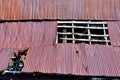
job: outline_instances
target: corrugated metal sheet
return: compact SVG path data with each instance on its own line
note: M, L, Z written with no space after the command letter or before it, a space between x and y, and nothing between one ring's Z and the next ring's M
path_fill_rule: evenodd
M120 0L48 0L50 1L46 0L9 0L11 1L5 0L0 0L0 19L3 20L14 20L35 19L81 19L102 20L120 20Z
M115 21L113 22L108 22L108 29L111 43L113 46L120 46L120 21Z
M4 47L3 46L5 42L5 38L6 32L5 34L6 28L3 24L0 24L0 38L1 36L0 41L0 49Z
M120 59L119 60L120 55L119 52L120 48L118 47L105 46L101 45L87 45L87 43L85 47L86 53L86 64L88 72L88 74L93 75L109 76L120 76L120 71L119 67L120 67L119 63Z
M7 68L8 66L9 60L10 60L12 56L15 51L14 49L8 49L2 48L4 49L0 49L0 71L1 71Z
M1 45L0 46L2 49L3 47L6 48L16 48L21 49L22 47L22 49L30 47L35 47L49 45L53 45L55 43L56 37L57 26L56 21L54 22L49 21L47 22L17 22L5 23L1 23L0 26L0 37L1 35L0 42Z
M59 44L53 45L55 42L57 30L57 25L56 21L48 21L44 22L17 22L1 23L0 26L0 61L1 59L0 66L0 71L5 69L6 68L11 57L14 51L15 50L10 48L15 48L18 50L22 50L28 48L29 48L29 50L26 58L24 62L25 64L24 68L23 69L24 72L37 72L50 73L71 74L77 75L108 76L120 76L120 64L119 66L120 58L120 48L118 47L112 47L115 46L120 46L120 21L113 22L108 22L108 27L109 31L110 39L112 46L100 45L77 44ZM83 20L120 20L120 0L48 0L8 0L0 0L0 20L33 20L37 19L41 20L46 19L58 20L60 19L64 20L68 19ZM2 48L6 48L7 49L2 49Z
M120 76L120 71L119 67L120 67L119 63L120 59L120 48L118 47L105 46L101 45L97 45L79 44L58 44L54 46L48 46L37 48L32 48L30 49L26 59L25 61L25 65L23 69L24 72L35 72L52 73L68 74L81 75L104 76Z
M75 10L73 9L75 5L74 6L74 1L72 0L56 0L56 8L57 12L56 10L57 15L57 19L73 19L74 18L73 13L74 15Z
M56 19L57 17L57 11L55 10L57 10L56 6L57 0L48 0L50 1L46 0L43 0L44 2L44 6L41 7L44 7L45 11L44 9L44 15L45 15L44 19ZM38 19L38 18L37 17L37 19ZM42 1L42 0L41 0L41 1Z
M75 48L74 44L65 44L67 45L62 44L61 45L49 46L37 48L33 48L29 49L29 52L27 56L25 61L25 65L23 69L24 72L35 72L33 71L37 72L52 73L59 73L68 74L73 73L77 74L79 70L81 70L81 73L84 73L84 70L81 69L82 67L82 66L79 61L77 54L75 53L76 51L72 49L75 49L74 46ZM84 48L85 47L81 45L81 48L79 50L81 54L84 54L84 50L83 51L82 53L82 49L84 49ZM75 68L72 67L74 66ZM77 45L76 47L78 47ZM76 61L78 62L75 62ZM32 66L33 65L35 66ZM79 67L81 68L78 68Z

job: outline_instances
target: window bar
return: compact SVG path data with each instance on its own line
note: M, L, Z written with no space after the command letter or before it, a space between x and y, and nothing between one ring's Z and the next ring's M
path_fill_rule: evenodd
M91 29L108 29L105 27L106 28L100 27L88 27L78 26L74 27L76 26L64 26L66 28L71 28L69 27L74 28L88 29L88 28ZM63 26L59 26L57 27L62 28ZM89 24L89 23L88 22L88 24Z
M89 36L89 34L78 33L74 33L74 35L85 36ZM91 34L91 36L95 36L104 37L108 37L108 35L103 35ZM58 34L63 34L61 35L68 34L66 35L71 34L72 36L72 32L62 33L64 32L58 32Z
M81 41L85 41L89 42L89 39L74 39L77 40ZM105 42L105 40L92 40L90 41L99 42ZM74 40L71 38L59 38L63 40L65 39L66 40Z
M57 36L56 40L56 43L58 43L58 37L59 33L57 32L56 38Z
M88 23L91 24L106 24L108 22L94 22L88 21L90 22L86 21L74 21L74 24L75 23L79 23L83 24L81 23L88 24ZM58 23L64 23L62 24L67 23L72 23L73 21L58 21Z
M63 29L63 32L66 33L67 31L64 27ZM67 34L66 34L62 36L64 37L62 38L66 38L67 38ZM63 43L67 43L67 40L65 39L63 41ZM63 25L63 27L66 26L64 25Z
M74 27L74 20L72 23L72 35L73 41L71 42L75 43L75 41L74 30L73 25Z
M88 34L89 36L88 35L89 39L89 44L91 44L91 37L90 33L91 35L90 30L88 27ZM89 28L90 26L88 22L87 26L88 25Z
M108 46L108 41L106 36L105 35L107 35L106 32L105 28L105 24L103 24L104 32L104 37L106 43Z

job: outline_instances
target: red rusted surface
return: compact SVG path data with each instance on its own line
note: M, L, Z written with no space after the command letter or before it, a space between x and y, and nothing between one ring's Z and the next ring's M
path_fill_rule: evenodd
M6 27L2 24L0 24L0 38L1 36L0 41L0 49L4 47L3 46L5 42L5 37L6 33L5 35Z
M44 15L45 15L44 19L56 19L57 17L57 11L55 10L57 10L56 6L57 2L57 0L48 0L50 1L46 0L43 0L44 1L44 5L42 6L41 7L45 6L44 7ZM38 18L37 17L37 19L38 19ZM41 1L42 1L42 0L41 0Z
M87 75L86 68L85 63L84 65L85 61L85 55L86 57L85 52L85 44L81 43L83 44L74 44L76 45L71 44L72 46L72 53L70 52L72 54L71 58L72 56L71 60L70 65L72 61L72 68L71 66L72 70L72 74L79 75ZM64 45L63 44L63 46L64 46ZM67 51L67 50L66 49L66 51ZM60 55L60 52L59 53ZM69 54L69 53L68 52L68 54Z
M25 61L25 65L23 69L23 72L35 72L52 73L69 74L77 75L81 75L104 76L119 76L120 74L120 72L119 67L120 67L119 63L120 59L119 60L120 54L120 48L118 47L114 47L103 45L97 45L79 44L58 44L54 46L48 46L36 48L33 48L29 49L29 52L27 56Z
M74 44L69 44L63 45L65 44L59 44L61 45L49 46L37 48L33 48L29 49L29 52L27 56L25 61L25 65L23 69L24 72L37 72L52 73L58 73L69 74L73 73L77 74L80 69L82 74L83 72L84 74L84 70L82 70L82 65L78 63L80 63L80 62L78 58L78 55L79 53L76 53ZM84 50L83 51L82 53L82 49L84 49L84 48L85 47L81 45L81 47L80 45L81 49L79 49L80 53L80 54L84 54ZM78 46L76 45L76 48L80 46ZM35 66L32 66L33 65Z
M120 21L115 21L113 22L108 22L108 29L111 43L113 46L120 46Z
M57 15L57 19L74 19L73 13L74 15L75 10L73 9L75 5L73 4L76 3L72 0L55 0L57 1L56 4L56 8L57 12L56 10Z
M14 49L6 49L2 48L4 49L0 49L0 71L1 71L7 68L8 66L9 60L10 60L12 56L15 51Z
M47 22L17 22L5 23L1 23L0 26L0 37L1 35L0 42L1 40L0 45L1 43L0 47L3 48L3 47L6 48L12 48L23 49L31 47L35 47L49 45L53 45L55 43L56 37L57 26L56 21L54 22L49 21Z
M77 75L108 76L120 76L120 64L119 66L120 58L120 48L117 46L120 46L120 0L8 0L0 0L0 20L33 20L33 21L37 19L46 21L36 22L12 22L0 23L0 61L1 59L0 66L0 71L6 69L7 66L10 59L12 55L15 50L10 48L14 48L18 51L21 51L27 49L29 49L25 60L24 61L24 65L25 65L22 71L25 72L36 72L51 73L70 74ZM102 45L90 45L82 43L83 44L55 44L56 37L57 31L57 25L56 21L47 21L47 20L60 20L69 20L67 19L75 20L113 20L111 21L107 21L108 23L108 27L110 39L112 46Z
M120 71L119 69L120 65L118 64L120 60L119 58L120 56L119 51L120 53L120 48L118 47L105 46L101 45L87 45L86 43L85 47L86 53L86 63L85 63L87 67L88 73L88 74L93 75L109 76L118 76L120 75Z
M46 0L9 0L11 1L5 0L0 0L0 20L20 20L41 19L78 19L89 20L87 19L94 20L120 20L120 14L119 16L120 10L120 0L87 0L48 0L50 1Z

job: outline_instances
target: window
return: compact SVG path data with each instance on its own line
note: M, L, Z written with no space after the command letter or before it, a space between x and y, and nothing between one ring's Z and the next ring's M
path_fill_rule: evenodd
M103 44L110 45L110 42L108 32L107 23L103 21L58 21L58 22L57 36L56 43L80 43L82 42L90 44Z

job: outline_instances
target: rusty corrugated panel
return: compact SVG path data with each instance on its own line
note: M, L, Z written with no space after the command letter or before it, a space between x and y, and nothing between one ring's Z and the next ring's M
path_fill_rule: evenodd
M47 47L33 48L29 49L29 50L28 54L24 63L25 63L25 65L23 69L24 72L41 72L50 73L54 72L55 74L56 70L56 65L57 67L56 62L56 58L57 60L56 56L57 58L56 54L57 56L56 51L56 47L51 46L47 46ZM32 66L33 65L35 66Z
M0 49L0 71L1 71L7 68L8 66L9 61L11 58L15 50L14 49L10 49L4 48L2 49Z
M18 1L20 5L18 6L21 8L15 8L19 10L20 10L20 15L21 13L20 18L20 19L24 19L22 20L28 19L29 16L29 19L33 19L33 10L34 12L33 8L32 4L33 4L32 0L27 1L29 0L18 0L17 3ZM17 14L17 12L14 13ZM11 2L12 2L12 1L11 0ZM37 7L37 4L36 5ZM11 4L11 6L12 6L12 5ZM14 6L13 5L13 7L14 7ZM18 16L19 16L19 15L18 14Z
M101 76L119 76L120 74L119 66L120 68L119 61L119 56L120 56L119 52L120 48L118 47L105 46L99 45L87 45L86 43L85 49L86 47L85 51L86 49L86 64L88 72L88 74L92 75L96 76L94 75Z
M44 0L44 4L46 5L41 6L43 7L44 6L45 10L45 19L57 19L57 14L56 9L57 11L56 6L56 2L58 1L54 0L51 0L47 1L49 0Z
M74 9L73 9L75 5L74 6L74 1L72 0L65 0L67 1L63 0L55 0L57 1L56 6L57 19L73 19L74 17L73 18Z
M37 72L50 73L54 73L71 74L86 74L85 72L82 64L84 63L84 44L74 46L76 45L73 44L59 44L61 45L49 46L37 48L32 48L30 49L25 61L25 65L23 69L24 72ZM80 56L80 57L78 56L79 54ZM77 49L77 53L76 51Z
M46 22L45 21L44 26L45 28L43 40L42 39L43 43L40 44L46 45L50 45L48 44L52 45L55 44L57 32L57 22L56 21L48 22L50 21ZM42 33L41 35L43 35Z
M30 1L28 0L28 2L32 2L32 8L31 13L32 11L32 17L33 15L32 19L45 19L46 16L45 15L46 4L45 0L34 0L36 1L32 0ZM54 16L53 11L52 9L55 7L50 7L49 5L50 9L51 13L52 11L52 16L53 14ZM29 6L31 6L30 4L28 7L30 10ZM53 3L52 1L51 5ZM48 8L48 10L49 10L49 9ZM54 18L54 17L53 16L53 18Z
M0 47L3 48L3 47L6 48L16 48L21 49L22 47L22 49L30 47L35 47L49 45L53 45L55 43L56 37L57 26L56 21L53 22L49 21L47 22L17 22L5 23L1 23L0 26L0 34L1 32L0 36L1 34L0 42L1 40L0 45L1 43Z
M32 48L30 49L25 61L25 65L23 69L23 72L35 72L52 73L69 74L79 75L104 76L119 76L120 74L120 72L119 67L120 67L119 63L120 59L119 58L120 56L119 51L120 53L120 49L119 47L115 47L103 45L97 45L79 44L59 44L52 46L48 46L36 48Z
M72 67L73 69L72 74L79 75L88 75L88 73L86 71L86 67L85 62L86 58L85 51L85 44L84 43L80 44L75 44L73 45L72 43L72 56L70 64L71 64L72 61ZM59 53L60 55L60 52Z
M0 24L0 38L1 36L0 41L0 49L4 47L3 46L5 42L5 38L6 32L5 34L6 30L6 26L5 26L2 24Z
M115 46L120 46L120 21L115 21L117 22L108 22L108 27L110 40L112 45Z
M1 4L0 9L1 9L0 12L1 14L0 19L3 20L14 20L22 18L21 17L20 18L21 14L20 7L21 9L20 5L21 5L19 1L19 0L17 2L14 0L10 1L4 0L5 1L1 0L0 1ZM14 6L13 7L13 5L14 5Z
M73 12L73 18L78 19L82 19L82 15L83 16L81 12L82 12L83 8L82 10L83 6L82 8L83 3L82 5L83 0L75 0L74 3L74 7L73 5L74 9L73 7L74 14ZM76 13L75 14L75 12L76 12Z
M115 16L114 12L116 11L113 11L117 9L115 9L114 0L110 0L108 3L110 4L108 4L109 10L110 13L108 14L110 14L108 18L111 19L115 19L115 17L113 16Z
M118 0L89 0L91 1L85 0L66 0L68 1L60 0L48 0L50 1L44 0L9 0L11 1L5 0L0 0L0 20L23 20L28 19L26 20L35 19L80 19L89 20L87 19L94 20L120 20L120 1Z

